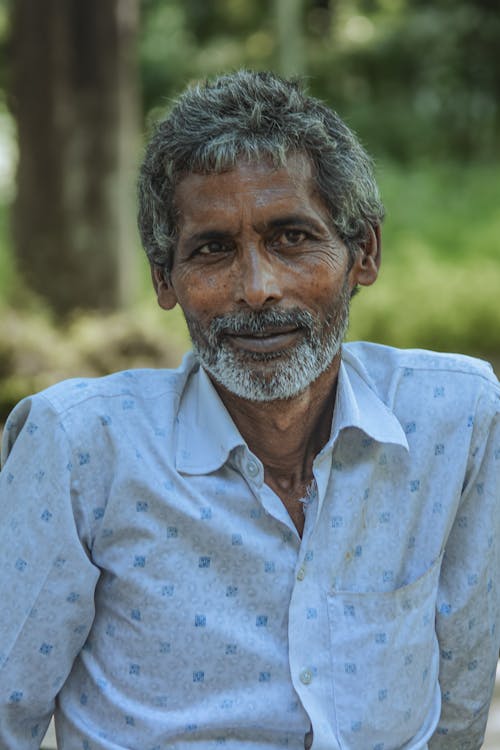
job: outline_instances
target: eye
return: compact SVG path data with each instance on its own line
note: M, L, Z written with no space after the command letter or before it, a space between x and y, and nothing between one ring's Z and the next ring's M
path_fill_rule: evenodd
M272 238L271 242L271 246L278 248L285 248L289 247L292 248L301 244L308 239L307 233L302 230L296 229L287 229L281 231Z
M220 253L228 252L231 248L225 243L217 241L210 241L200 246L194 251L193 255L206 256L214 255Z

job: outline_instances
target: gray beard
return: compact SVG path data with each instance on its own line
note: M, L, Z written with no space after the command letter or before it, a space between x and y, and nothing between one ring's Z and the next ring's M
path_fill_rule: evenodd
M264 402L293 398L302 392L330 367L340 348L348 327L350 292L346 281L339 297L329 311L325 320L297 308L289 310L270 309L257 312L248 311L216 317L211 321L208 332L204 331L196 320L186 318L194 350L202 365L219 384L238 397L251 401ZM225 335L252 334L263 333L267 328L295 326L302 330L304 335L296 346L274 353L244 352L233 347Z

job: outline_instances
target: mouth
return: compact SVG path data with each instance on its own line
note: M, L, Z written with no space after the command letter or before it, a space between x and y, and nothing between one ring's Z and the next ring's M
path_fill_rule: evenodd
M236 334L226 333L226 339L230 341L233 346L250 352L261 353L267 353L276 352L287 349L297 341L298 336L302 335L303 331L299 328L295 326L289 326L287 327L270 327L257 332L250 332L240 331Z

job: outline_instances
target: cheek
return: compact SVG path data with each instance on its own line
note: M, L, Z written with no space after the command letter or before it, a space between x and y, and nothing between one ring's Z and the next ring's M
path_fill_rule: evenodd
M347 264L341 259L336 257L328 256L311 264L308 268L304 268L302 272L300 281L298 283L301 289L301 295L305 301L309 300L312 306L320 306L324 304L331 304L332 300L339 296L343 293L345 285L349 283L349 275Z
M179 303L186 315L196 318L209 320L216 316L228 306L227 302L230 291L230 285L227 280L218 278L209 273L190 275L173 282L176 289Z
M336 309L341 305L344 298L344 286L341 282L334 285L317 283L310 291L310 306L314 311L322 316L329 314L332 309Z

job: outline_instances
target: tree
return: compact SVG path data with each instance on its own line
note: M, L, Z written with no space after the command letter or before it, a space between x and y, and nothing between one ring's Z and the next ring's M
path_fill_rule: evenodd
M135 47L138 19L138 0L46 0L42 2L14 0L11 5L12 56L11 103L17 122L20 154L17 178L18 191L13 213L13 233L19 270L30 288L46 299L56 314L64 316L76 309L114 309L130 294L133 254L136 250L134 178L138 147L138 90Z

